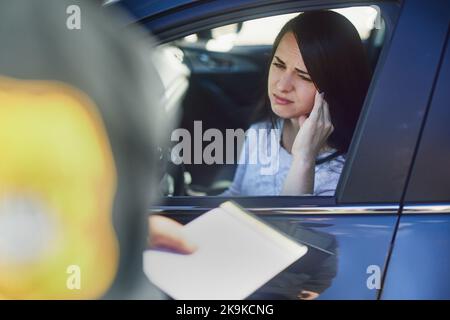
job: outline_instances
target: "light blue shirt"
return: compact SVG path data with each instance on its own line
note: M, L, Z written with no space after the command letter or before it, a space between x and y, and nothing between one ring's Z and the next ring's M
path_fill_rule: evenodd
M275 130L270 133L272 126L270 121L260 122L252 125L247 133L237 169L232 184L229 189L222 194L222 196L273 196L280 195L288 172L291 166L292 160L292 155L280 144L282 128L284 121L280 118L276 124ZM315 166L314 196L333 196L345 161L344 157L341 155L328 161ZM337 150L330 150L332 151L322 153L318 159L325 158ZM258 132L256 141L248 132Z

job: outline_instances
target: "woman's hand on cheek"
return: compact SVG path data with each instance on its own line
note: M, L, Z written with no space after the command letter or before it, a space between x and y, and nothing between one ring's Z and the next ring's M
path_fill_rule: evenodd
M316 93L313 108L309 116L304 115L298 118L300 128L294 141L292 148L292 155L299 160L307 162L314 162L320 150L325 144L329 136L334 129L332 125L328 105L323 98L323 94Z

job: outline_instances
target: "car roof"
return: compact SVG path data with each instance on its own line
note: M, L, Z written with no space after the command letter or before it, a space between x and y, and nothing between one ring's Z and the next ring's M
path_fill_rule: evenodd
M173 10L178 8L183 7L192 3L201 1L203 0L121 0L114 3L116 5L126 9L137 21L147 17L157 15L161 13Z

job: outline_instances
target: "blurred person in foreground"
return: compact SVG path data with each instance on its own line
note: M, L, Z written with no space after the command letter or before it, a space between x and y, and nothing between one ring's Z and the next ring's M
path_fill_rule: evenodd
M163 87L152 61L151 38L132 27L124 28L125 20L117 13L100 7L100 3L90 1L18 0L0 2L0 150L2 160L0 164L0 299L19 299L163 298L162 294L146 279L142 269L142 253L147 246L147 207L155 200L158 168L158 147L162 138L171 126L159 99L163 94ZM185 254L196 249L182 238L181 226L165 217L151 217L150 228L153 245L169 247ZM79 11L79 28L70 28L71 12Z

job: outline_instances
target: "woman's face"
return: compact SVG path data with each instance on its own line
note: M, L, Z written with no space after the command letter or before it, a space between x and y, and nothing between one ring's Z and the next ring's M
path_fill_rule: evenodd
M310 113L313 107L316 90L314 83L312 82L305 65L294 35L292 32L288 32L282 38L277 48L269 70L268 85L268 93L272 110L278 116L285 119L297 118L303 115Z

